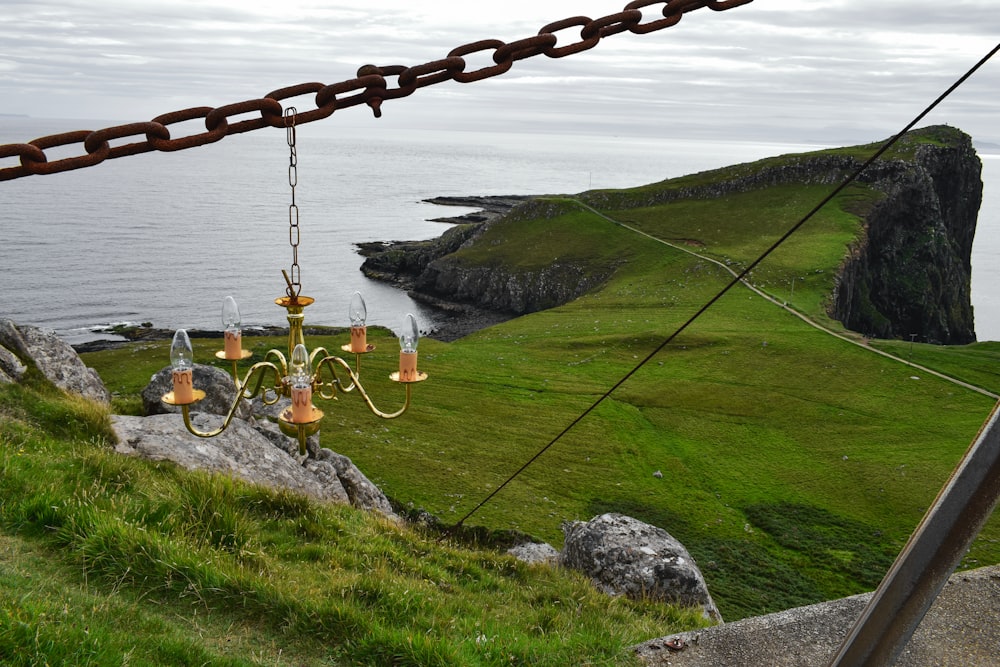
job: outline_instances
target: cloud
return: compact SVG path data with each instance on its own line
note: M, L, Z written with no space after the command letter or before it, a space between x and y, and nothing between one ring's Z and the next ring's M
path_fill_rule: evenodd
M539 56L517 62L508 74L475 84L444 83L420 90L409 99L386 104L386 118L419 125L441 120L449 127L504 128L526 123L545 131L617 127L638 133L664 127L664 113L670 113L670 130L693 135L750 133L756 138L811 140L833 131L827 143L880 138L898 129L993 46L1000 29L994 0L967 0L943 4L934 0L827 1L759 0L723 13L702 9L687 14L677 26L647 35L622 34L609 37L592 50L558 60ZM480 3L454 0L416 3L391 0L370 4L313 0L288 0L282 3L226 0L125 1L14 0L0 17L0 112L49 117L65 116L68 110L81 117L134 121L190 106L217 105L258 97L274 89L310 80L328 83L349 79L365 63L414 65L444 57L454 47L488 37L509 41L532 35L548 22L577 14L599 17L619 11L623 5L604 0ZM932 119L951 123L984 140L1000 141L990 100L1000 83L999 64L991 63ZM467 71L490 65L491 50L469 55ZM557 32L560 46L578 38L576 28ZM662 4L643 8L644 22L657 20ZM359 114L341 114L350 123L362 122Z

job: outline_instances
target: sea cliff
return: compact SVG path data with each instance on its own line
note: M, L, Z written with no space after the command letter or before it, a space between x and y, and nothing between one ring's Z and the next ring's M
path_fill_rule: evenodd
M971 252L982 195L981 163L967 134L943 125L912 131L887 155L862 172L858 180L878 194L854 211L862 225L854 242L844 249L844 257L827 304L827 313L849 328L866 335L885 338L916 337L919 341L946 344L972 343L976 340L971 299ZM485 229L506 217L545 219L560 214L559 205L546 198L483 197L455 199L439 198L436 203L483 206L485 214L477 218L459 218L438 240L390 244L366 244L361 251L367 257L361 270L371 277L390 281L408 290L414 298L461 313L495 313L497 317L512 317L564 304L599 286L614 271L614 266L588 267L558 262L529 270L503 265L472 265L456 259L457 250L476 244ZM836 186L854 173L879 144L784 156L719 170L693 184L679 183L639 193L635 190L584 192L576 198L600 211L652 207L684 199L714 199L737 193L795 184Z

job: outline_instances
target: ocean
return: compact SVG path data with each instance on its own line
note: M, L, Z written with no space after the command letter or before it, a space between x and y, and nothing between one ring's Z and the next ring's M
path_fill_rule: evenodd
M222 299L231 294L239 304L244 325L284 325L284 310L273 303L286 289L282 272L290 267L288 149L284 130L258 130L201 148L120 158L92 167L50 176L33 176L0 183L0 317L53 329L73 344L101 337L111 324L148 322L159 328L220 329ZM295 195L300 214L300 258L302 293L317 299L306 311L306 324L346 326L350 296L360 290L368 306L368 323L398 329L406 313L413 312L424 330L434 329L437 313L410 299L404 292L362 276L355 244L359 242L427 239L440 235L447 226L430 220L473 210L427 204L424 199L441 196L578 193L592 188L628 187L769 156L816 149L821 146L614 136L587 136L468 132L339 129L329 121L300 126L297 131L298 180ZM1000 157L983 153L984 198L972 259L972 292L978 340L1000 340ZM21 142L56 132L113 125L108 123L0 117L0 143ZM17 162L3 159L0 168Z

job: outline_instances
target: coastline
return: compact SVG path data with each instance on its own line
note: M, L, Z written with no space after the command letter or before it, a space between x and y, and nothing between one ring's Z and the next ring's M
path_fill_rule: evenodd
M423 334L427 337L444 342L450 342L480 330L516 318L515 314L490 311L467 304L448 302L410 291L406 281L385 277L369 276L404 291L412 298L436 310L443 316L436 324L434 329ZM478 225L490 222L506 214L516 205L533 197L507 194L507 196L434 197L423 201L437 205L476 208L476 211L455 216L433 218L432 221L454 225L467 224ZM95 339L70 345L79 353L112 349L136 342L171 339L174 334L174 329L157 328L150 323L114 326L99 333L95 331ZM415 243L410 240L356 244L362 257L376 249L382 251ZM287 336L287 327L267 326L252 326L243 330L246 336ZM346 332L348 327L308 326L303 331L308 335L333 335ZM223 338L222 330L187 329L190 338Z
M435 329L422 335L443 342L451 342L480 330L512 319L517 316L501 313L494 313L478 309L458 310L438 308L448 315ZM136 325L116 328L106 337L70 345L78 353L92 352L113 349L137 342L167 340L173 337L175 330ZM287 327L249 327L243 331L246 337L287 336L288 331ZM348 327L305 326L304 333L309 336L346 334ZM223 331L217 330L188 329L189 338L222 339Z

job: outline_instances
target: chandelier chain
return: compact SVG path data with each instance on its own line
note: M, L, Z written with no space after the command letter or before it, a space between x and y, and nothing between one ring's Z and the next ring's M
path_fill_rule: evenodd
M560 58L594 48L601 39L625 32L645 34L676 25L686 13L702 8L721 11L747 4L753 0L633 0L622 11L594 20L578 16L547 24L536 35L509 43L498 40L480 40L454 48L444 58L413 66L362 66L354 78L327 85L319 82L306 82L272 91L263 97L216 107L201 106L165 113L149 121L115 126L94 131L82 130L49 135L27 142L0 145L0 159L18 157L20 165L0 169L0 181L35 175L52 174L99 164L104 160L155 151L176 151L216 142L227 136L267 127L286 127L281 100L313 93L316 107L297 115L296 123L306 123L327 118L336 111L363 104L369 105L378 118L383 101L409 96L419 88L452 80L462 83L469 83L500 75L510 70L514 62L541 55L551 58ZM169 125L203 118L206 132L180 137L172 137ZM494 64L467 73L465 56L490 50ZM46 149L80 145L85 153L50 161ZM581 25L580 40L559 46L557 32ZM642 8L662 4L662 18L643 23ZM387 82L387 77L396 79L395 86ZM128 141L112 146L110 141Z
M296 126L297 110L293 105L284 110L287 143L289 147L289 156L288 179L291 195L289 210L289 241L292 251L292 261L290 269L290 275L286 277L287 284L286 295L295 300L301 292L301 282L300 267L298 261L298 250L300 239L299 208L296 202L297 170Z

